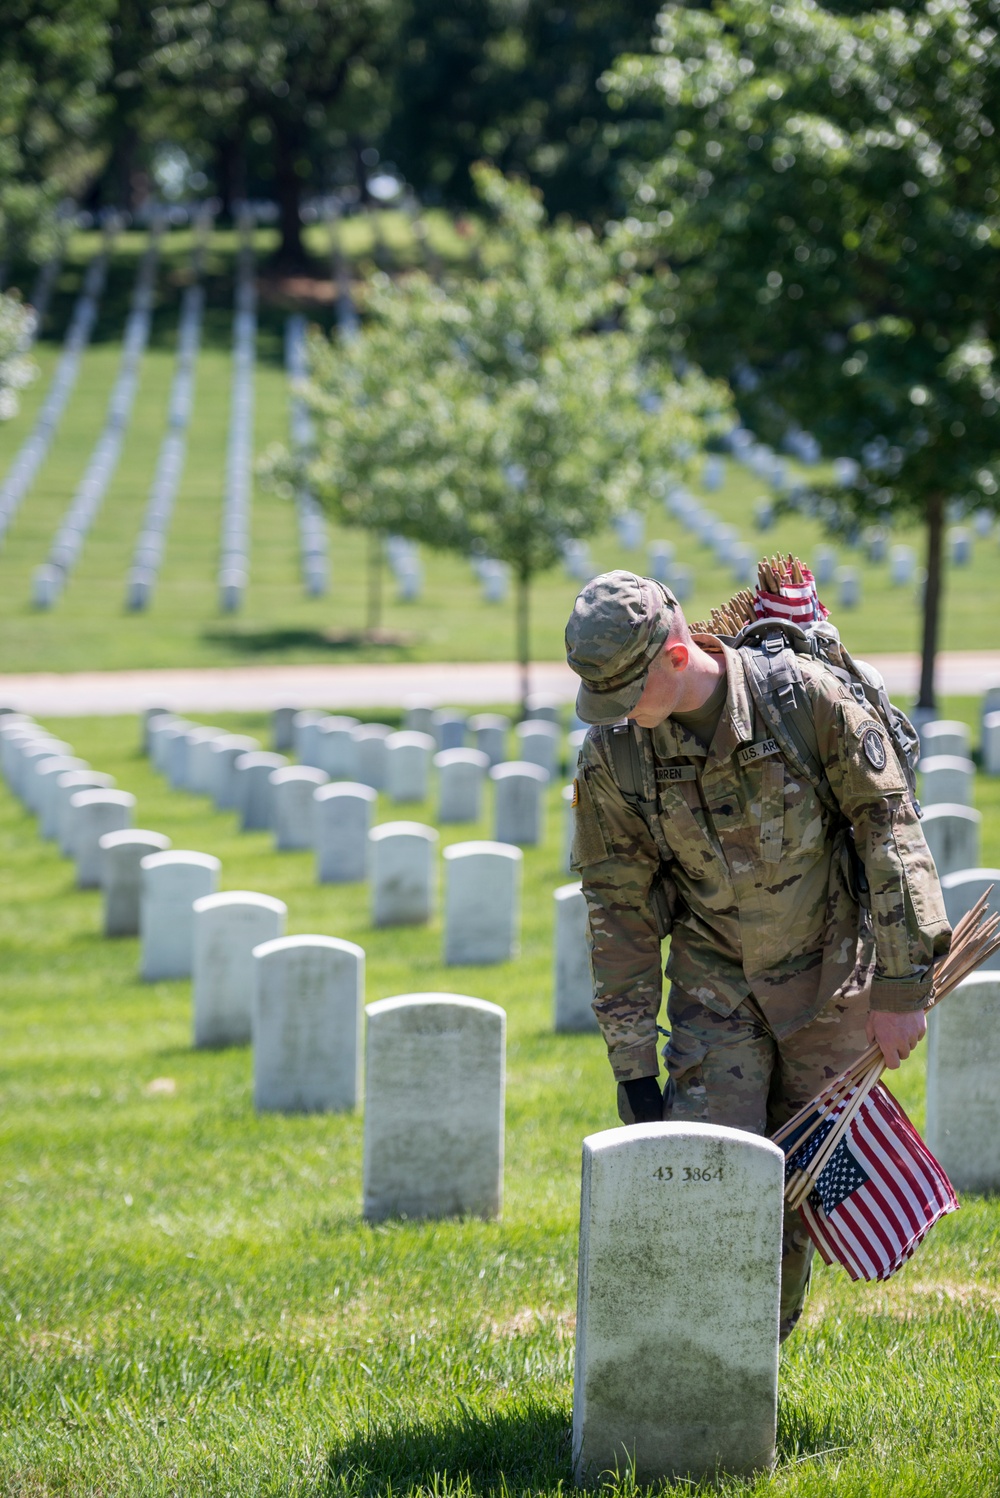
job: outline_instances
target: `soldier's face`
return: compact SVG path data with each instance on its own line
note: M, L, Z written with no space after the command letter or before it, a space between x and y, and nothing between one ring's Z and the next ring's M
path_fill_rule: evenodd
M690 651L685 644L668 644L654 660L649 669L644 689L637 703L628 716L643 728L655 728L681 706L685 685L685 676L690 660Z

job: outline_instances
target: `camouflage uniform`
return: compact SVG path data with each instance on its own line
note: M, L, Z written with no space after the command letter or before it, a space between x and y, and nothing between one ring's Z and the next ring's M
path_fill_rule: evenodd
M657 1017L661 1002L660 937L650 905L650 888L667 855L678 898L666 974L671 979L664 1116L771 1132L864 1050L867 1009L906 1012L926 1005L935 957L947 949L950 934L938 879L895 754L877 717L816 661L799 659L826 776L853 834L870 886L870 921L848 890L846 829L825 809L813 785L794 773L757 720L740 653L704 636L699 645L724 651L728 697L709 749L672 718L647 731L630 725L656 773L658 836L617 787L601 729L591 729L579 757L574 861L588 904L595 1009L618 1081L657 1076ZM801 1313L813 1250L796 1212L785 1220L781 1331L786 1335ZM877 732L885 754L864 752L863 738Z

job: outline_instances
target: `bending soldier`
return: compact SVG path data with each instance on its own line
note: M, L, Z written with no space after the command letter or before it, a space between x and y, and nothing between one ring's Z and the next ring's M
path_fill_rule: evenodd
M577 765L573 867L580 874L588 907L595 1010L607 1045L623 1122L702 1121L770 1134L876 1039L893 1069L922 1038L934 962L951 940L939 883L890 733L864 697L819 659L797 657L781 710L815 748L815 772L806 775L764 717L750 650L691 632L670 589L629 572L615 571L591 580L578 596L565 635L569 663L581 678L577 714L591 725ZM796 1212L785 1215L780 1332L786 1337L802 1313L813 1248ZM669 931L667 1083L660 1093L656 1038L662 993L660 941Z

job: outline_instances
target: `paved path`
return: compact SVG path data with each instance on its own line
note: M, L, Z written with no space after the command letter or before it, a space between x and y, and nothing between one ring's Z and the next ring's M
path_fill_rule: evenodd
M519 673L512 663L452 663L267 666L54 674L0 675L0 704L42 717L128 714L157 704L178 712L266 711L281 705L335 709L399 707L407 697L422 695L444 704L470 705L515 703L519 695ZM953 695L977 695L1000 682L1000 651L943 652L938 659L937 690ZM885 654L866 657L882 671L891 693L904 704L915 697L919 663L916 654ZM568 702L575 697L576 679L563 662L540 662L532 665L532 689Z

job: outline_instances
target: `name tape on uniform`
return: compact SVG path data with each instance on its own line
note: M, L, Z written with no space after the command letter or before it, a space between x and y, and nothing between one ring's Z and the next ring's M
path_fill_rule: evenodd
M737 756L738 762L741 768L753 763L758 760L775 754L779 752L779 745L775 739L769 738L758 743L749 745L740 750Z
M682 781L694 781L697 777L696 767L692 765L658 765L656 769L656 779L658 783L672 783Z

